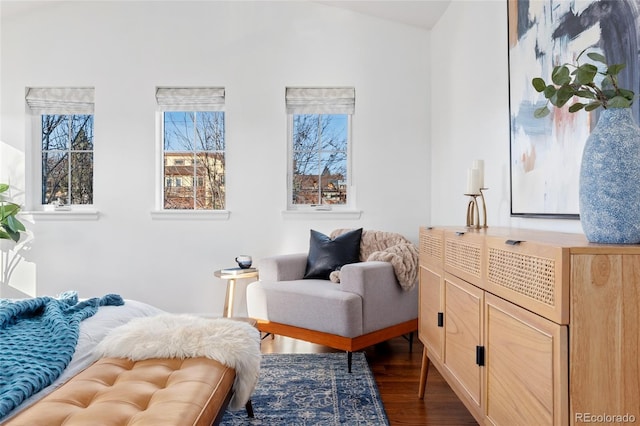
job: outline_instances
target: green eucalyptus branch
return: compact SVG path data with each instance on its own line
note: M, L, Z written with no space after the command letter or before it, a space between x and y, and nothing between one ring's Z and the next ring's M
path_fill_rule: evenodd
M18 242L21 236L20 232L24 232L26 230L23 224L16 217L20 210L20 206L12 202L6 200L2 194L10 189L8 184L0 183L0 239L10 239L16 242Z
M605 109L612 108L628 108L632 106L635 96L633 91L625 89L619 87L618 74L625 68L627 64L618 64L608 65L604 56L594 52L586 53L591 60L604 64L607 69L603 72L598 70L596 66L590 63L580 64L579 59L586 52L585 48L576 59L576 64L565 64L554 67L551 77L551 84L547 84L544 79L538 77L532 79L532 85L537 92L543 94L547 100L544 106L536 109L534 113L534 117L541 118L546 116L550 113L549 102L556 107L562 107L570 100L575 97L585 100L585 102L575 102L567 109L571 113L582 110L591 111L601 107ZM603 76L601 87L596 84L594 80L597 75Z

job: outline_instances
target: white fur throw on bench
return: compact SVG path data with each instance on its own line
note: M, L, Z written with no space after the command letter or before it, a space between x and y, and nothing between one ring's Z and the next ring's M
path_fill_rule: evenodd
M404 291L409 291L415 287L417 281L419 258L419 253L415 245L401 234L381 231L369 230L363 230L360 248L360 261L382 261L391 263L398 282ZM341 281L339 271L333 271L330 275L330 280L337 283ZM352 229L337 229L332 232L330 236L332 239Z
M183 314L161 314L156 316L133 319L129 322L112 330L95 348L96 354L102 357L126 358L136 361L153 358L179 358L204 357L215 360L235 370L236 376L233 387L234 394L229 404L230 409L235 410L243 408L253 393L258 380L261 359L259 330L247 322L223 318L212 319Z

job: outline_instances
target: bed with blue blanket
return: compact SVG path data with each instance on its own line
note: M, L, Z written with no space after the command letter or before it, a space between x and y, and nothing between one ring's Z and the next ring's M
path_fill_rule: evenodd
M119 295L107 295L102 297L79 300L76 292L68 292L56 297L40 297L25 299L0 299L0 424L52 392L74 376L98 360L92 349L114 328L129 322L133 318L158 315L164 312L154 307L134 300L123 300Z

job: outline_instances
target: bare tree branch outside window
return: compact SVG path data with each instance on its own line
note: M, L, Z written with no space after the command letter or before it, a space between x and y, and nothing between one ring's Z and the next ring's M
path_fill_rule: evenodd
M347 158L348 120L346 114L293 114L293 163L292 204L304 205L319 204L334 204L338 205L347 203Z
M164 112L164 209L218 210L225 209L225 141L224 112Z
M93 152L94 148L93 125L94 119L93 115L45 115L42 118L42 204L48 204L58 201L64 204L80 205L85 204L93 204Z

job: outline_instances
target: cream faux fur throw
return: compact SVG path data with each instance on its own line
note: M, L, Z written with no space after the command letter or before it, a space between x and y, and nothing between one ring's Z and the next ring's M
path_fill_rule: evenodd
M136 318L123 325L113 329L96 347L94 351L101 357L127 358L135 361L153 358L175 358L206 357L217 361L235 370L236 376L233 387L234 393L229 404L229 409L236 410L244 407L254 390L258 380L261 359L259 331L249 323L223 318L212 319L183 314L161 314L156 316Z
M360 248L360 261L382 261L391 263L398 282L404 291L408 291L414 288L417 282L419 255L417 248L406 238L400 234L388 232L371 230L363 230ZM331 282L340 282L340 271L333 271L330 275ZM330 234L330 238L334 238L352 229L337 229Z

